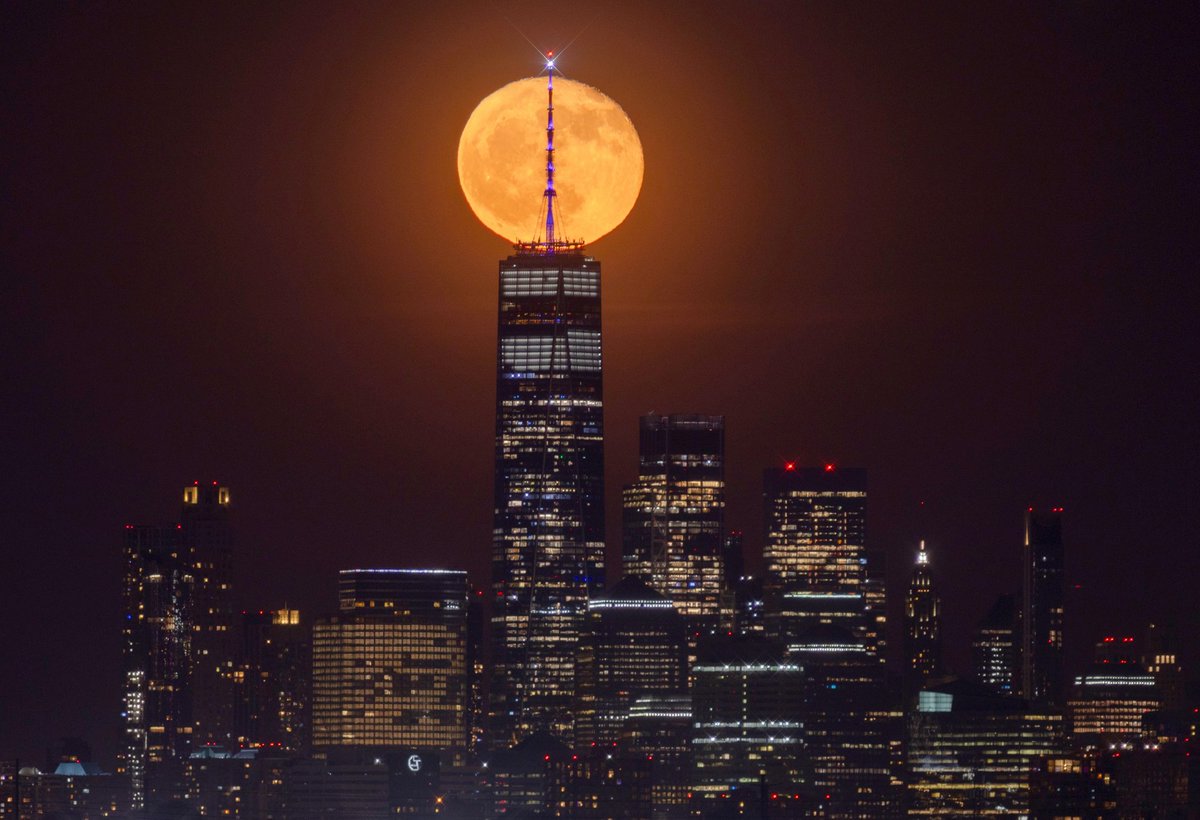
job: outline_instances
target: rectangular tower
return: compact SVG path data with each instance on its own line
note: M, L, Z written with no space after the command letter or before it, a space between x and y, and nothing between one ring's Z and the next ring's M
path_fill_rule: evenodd
M863 468L838 468L831 463L818 468L802 468L790 463L784 467L764 471L765 549L764 590L772 617L776 619L772 632L789 641L820 623L841 626L863 640L872 652L879 652L879 637L868 589L866 529L867 474Z
M313 629L313 746L329 751L342 747L406 748L437 751L460 757L465 753L468 739L467 716L467 576L465 571L424 569L343 570L339 577L339 615L318 618Z
M540 728L567 739L571 733L576 647L589 596L604 587L603 405L599 263L574 246L518 247L518 253L500 262L493 547L493 621L494 675L491 695L492 743L502 748Z
M724 461L724 416L697 415L645 415L640 420L640 456L638 480L626 487L623 496L623 567L625 574L638 576L660 594L668 597L687 618L693 645L697 636L711 632L718 624L724 575L723 565L725 494Z
M1026 513L1023 555L1022 650L1022 689L1024 698L1062 704L1065 694L1065 674L1063 664L1063 639L1065 584L1062 530L1062 508L1054 508L1047 512L1035 512L1031 507Z

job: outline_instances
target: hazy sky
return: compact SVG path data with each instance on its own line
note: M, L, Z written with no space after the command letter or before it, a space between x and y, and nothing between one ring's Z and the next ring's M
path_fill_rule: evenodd
M560 68L618 100L639 130L647 159L643 192L626 224L591 249L603 263L609 546L619 548L619 487L635 474L637 416L647 411L725 413L728 429L729 522L761 549L761 468L789 460L863 466L871 471L871 540L890 552L893 603L900 601L918 538L926 537L946 602L951 660L961 667L967 633L999 592L1016 589L1022 512L1028 504L1066 506L1072 657L1086 657L1096 636L1171 614L1196 630L1197 406L1197 7L1193 4L857 4L823 3L433 4L419 12L395 3L141 3L0 5L0 168L3 553L0 754L32 756L58 735L85 735L106 756L115 748L119 702L120 525L173 520L183 484L216 478L232 487L238 518L238 602L248 607L332 608L335 570L349 566L455 564L486 580L490 546L497 261L510 250L472 217L455 179L457 136L477 101L501 85L540 70L534 44L567 49Z

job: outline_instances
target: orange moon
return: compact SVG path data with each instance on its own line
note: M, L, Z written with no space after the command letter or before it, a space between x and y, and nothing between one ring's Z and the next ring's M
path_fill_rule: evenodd
M641 144L631 120L616 102L590 85L554 76L555 177L558 205L557 238L593 242L616 228L631 212L640 191L645 167ZM544 233L538 219L545 189L547 80L543 77L514 81L485 97L471 114L460 138L457 161L460 184L470 207L484 225L510 242L530 241Z

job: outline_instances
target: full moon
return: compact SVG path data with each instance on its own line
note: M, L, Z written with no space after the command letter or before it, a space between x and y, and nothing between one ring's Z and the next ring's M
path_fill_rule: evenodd
M558 203L556 234L559 239L593 242L616 228L632 210L641 188L644 166L641 144L632 122L616 102L591 86L556 76L554 80L555 180ZM457 163L461 187L472 210L485 226L510 242L530 241L544 232L538 220L546 183L546 78L529 78L510 83L484 98L471 114L460 138Z

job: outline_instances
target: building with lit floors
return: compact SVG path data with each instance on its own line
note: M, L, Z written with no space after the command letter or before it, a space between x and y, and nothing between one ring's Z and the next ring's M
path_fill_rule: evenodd
M122 658L123 664L122 740L117 773L128 777L131 791L130 803L134 809L151 809L183 796L183 766L193 746L191 664L195 599L192 567L182 543L178 525L161 526L125 525L124 539Z
M804 468L788 462L784 467L764 471L764 530L766 534L764 588L771 622L767 631L784 642L818 624L838 625L864 639L871 651L878 653L882 638L879 627L886 622L883 613L871 609L879 604L878 596L868 594L870 570L866 545L867 474L864 469L836 467L833 463L817 468Z
M1025 516L1025 532L1023 553L1022 642L1022 693L1025 698L1063 704L1066 692L1066 678L1063 653L1064 610L1066 589L1062 524L1062 509L1057 507L1045 512L1028 509Z
M492 741L502 747L541 727L567 739L571 733L576 649L589 597L604 588L603 394L600 310L600 264L577 246L549 247L524 246L500 264L493 556L493 632L494 674L491 690Z
M344 570L339 577L339 614L317 619L313 629L312 700L313 746L322 751L366 747L383 750L412 749L450 762L464 756L468 741L467 706L468 693L467 634L468 583L465 571L431 569Z
M623 489L623 566L626 573L639 576L661 594L668 597L688 620L693 647L699 636L714 631L719 624L725 577L723 571L725 492L724 463L724 417L699 415L653 415L641 416L639 428L639 474L637 480Z
M1029 814L1031 777L1043 758L1063 754L1063 721L1061 711L1055 707L997 694L993 690L969 681L954 679L926 686L919 694L916 709L909 717L909 816L970 817L984 816L1021 817Z
M1078 747L1094 746L1102 749L1114 743L1133 742L1140 747L1144 731L1143 722L1148 712L1157 712L1162 705L1155 679L1141 667L1135 639L1131 636L1108 635L1097 644L1093 666L1087 673L1075 677L1067 703L1068 726L1072 741Z
M975 628L971 643L972 676L976 681L1000 694L1018 694L1021 688L1021 633L1016 596L1002 593Z
M810 787L823 797L824 818L903 817L904 795L903 767L904 715L899 697L889 688L882 659L867 648L863 639L836 625L817 625L790 642L787 658L802 666L804 693L803 725L805 770Z
M626 576L612 588L589 601L587 624L581 637L577 670L578 704L576 711L575 746L583 749L594 743L608 745L620 739L632 705L642 696L684 694L687 689L686 623L674 604L635 576Z
M932 568L929 562L929 555L922 539L916 558L916 563L905 600L904 629L905 690L907 694L912 694L919 690L928 680L941 672L942 637L941 632L941 602L934 585Z
M808 800L804 767L804 673L799 661L786 656L784 646L765 638L714 638L702 643L692 673L693 768L692 809L704 817L722 810L728 800L759 806L763 794L797 795L795 801Z

